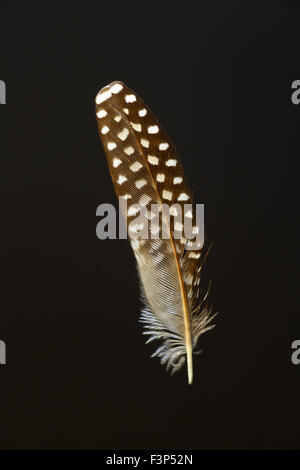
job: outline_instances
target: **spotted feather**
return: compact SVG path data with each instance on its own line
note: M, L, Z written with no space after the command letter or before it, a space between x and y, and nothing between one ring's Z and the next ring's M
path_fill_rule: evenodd
M193 234L200 232L193 204L192 194L185 180L182 165L175 147L151 111L139 97L123 83L116 81L102 88L96 97L96 113L99 133L106 155L111 176L117 196L126 201L126 210L122 205L123 215L127 218L129 239L136 258L142 294L145 305L139 320L144 324L144 334L149 336L147 343L157 339L161 340L161 344L153 355L159 357L164 364L174 372L187 360L188 380L192 384L193 376L192 354L200 335L213 327L210 323L213 317L205 299L199 300L199 289L201 269L203 265L203 243L187 240L183 229L186 222L190 223ZM143 207L146 214L145 222L137 221L136 217ZM155 221L147 229L147 237L141 235L147 221ZM182 213L182 220L178 221L178 212ZM154 204L158 209L158 214L153 210Z

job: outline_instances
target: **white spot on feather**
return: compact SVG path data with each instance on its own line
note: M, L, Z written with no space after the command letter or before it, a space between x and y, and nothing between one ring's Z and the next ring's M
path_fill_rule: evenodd
M110 151L115 149L117 146L115 142L108 142L107 147L109 151L110 149Z
M126 154L130 156L131 155L134 153L134 148L131 146L129 146L125 148L124 151Z
M115 84L111 87L111 92L114 94L116 94L120 92L123 88L123 86L121 84L117 83Z
M127 138L129 134L129 130L126 128L124 128L121 132L117 134L119 139L123 141L127 139L125 138Z
M132 103L136 101L136 96L134 94L130 94L125 96L125 101L128 103Z
M165 162L166 166L171 167L176 167L177 161L176 159L169 159Z
M183 178L181 177L174 177L173 180L173 184L180 184L182 182Z
M185 193L181 193L178 198L178 201L184 201L189 199L189 196Z
M105 135L110 131L109 127L105 125L105 126L102 127L101 132L104 136Z
M146 148L149 148L149 141L146 139L141 139L141 145Z
M141 196L139 200L139 202L142 206L146 206L151 200L151 196L150 198L149 196L145 194Z
M139 189L140 189L146 185L147 185L147 181L144 179L139 179L141 180L137 180L135 183L135 186Z
M134 162L130 167L130 170L134 172L135 172L139 171L142 167L142 164L139 162L138 161Z
M171 200L172 198L172 192L167 190L163 190L162 197L167 200Z
M117 168L122 162L119 158L114 158L113 161L113 167Z
M134 216L139 212L138 208L133 205L134 206L131 206L128 210L128 216Z
M163 151L168 149L169 148L169 144L167 143L160 143L159 146L159 150L162 150Z
M109 99L112 95L110 89L102 92L101 91L97 94L96 99L96 103L99 104Z
M140 132L141 132L142 129L141 124L137 123L130 122L131 125L135 131Z
M165 174L161 173L159 173L156 175L156 179L158 182L162 182L161 183L165 181Z
M157 134L159 131L159 129L157 125L152 125L154 126L149 126L147 130L149 134Z
M156 156L148 155L148 159L149 163L151 163L153 165L158 165L159 160Z
M121 185L126 181L127 181L127 180L126 176L120 175L119 176L117 182L120 186Z
M102 118L106 116L107 114L106 110L102 109L100 109L97 113L97 117L101 119Z

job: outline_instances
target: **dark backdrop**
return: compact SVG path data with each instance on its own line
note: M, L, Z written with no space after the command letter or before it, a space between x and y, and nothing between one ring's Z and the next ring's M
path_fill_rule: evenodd
M295 1L138 1L99 1L78 2L5 1L0 5L0 78L7 84L7 104L0 106L1 198L1 245L0 338L7 343L7 364L0 366L0 448L59 449L130 449L299 448L300 407L299 402L300 367L291 363L291 342L300 338L298 248L299 136L300 108L291 103L291 82L300 78L299 45L299 3ZM123 80L148 103L178 147L187 176L199 203L204 203L207 238L215 243L205 268L213 280L212 302L219 313L215 329L200 339L201 355L195 357L195 383L188 387L185 368L171 378L155 359L149 359L154 347L145 344L137 318L141 307L134 259L127 240L99 241L96 237L96 207L103 202L116 203L106 161L97 133L93 99L100 88L114 80Z

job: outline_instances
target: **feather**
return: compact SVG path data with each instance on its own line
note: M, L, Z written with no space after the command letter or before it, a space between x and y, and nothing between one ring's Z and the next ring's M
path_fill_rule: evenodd
M128 222L128 235L136 259L142 295L145 306L139 319L144 325L144 334L148 336L148 342L161 339L161 344L153 355L159 357L162 363L173 372L178 370L187 360L188 382L192 384L193 378L192 354L200 335L213 327L210 322L214 316L207 304L207 295L200 299L199 294L200 275L204 260L202 244L194 245L192 250L188 248L189 244L181 225L176 224L176 213L172 212L167 216L166 207L178 207L184 215L184 222L189 220L197 234L198 230L194 207L189 213L185 211L185 203L192 203L192 194L185 180L182 166L176 149L150 110L137 95L121 82L117 81L102 88L96 97L96 114L99 133L106 155L112 180L119 201L126 201L126 206L120 205L124 216ZM150 238L140 236L144 223L136 223L137 207L144 210L144 220L155 220L155 224L151 223ZM155 203L159 209L157 218L152 209Z

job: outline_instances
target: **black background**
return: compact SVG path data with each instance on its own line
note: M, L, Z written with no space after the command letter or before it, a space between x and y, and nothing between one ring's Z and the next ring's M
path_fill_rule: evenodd
M7 84L7 104L0 107L1 197L1 239L0 338L7 343L7 364L0 366L0 449L168 449L299 448L300 405L299 401L300 367L291 363L291 342L300 339L298 253L299 134L300 108L291 103L291 82L300 78L299 45L299 3L295 1L141 1L96 1L78 2L3 1L0 7L0 78ZM155 359L150 359L152 345L145 345L138 316L141 307L134 257L126 240L98 240L95 233L97 205L116 201L106 162L97 131L93 100L100 88L114 80L122 80L146 101L176 144L197 202L205 203L206 237L215 244L205 268L213 280L212 302L219 313L214 330L200 338L201 355L195 357L195 383L188 387L185 368L171 378Z

